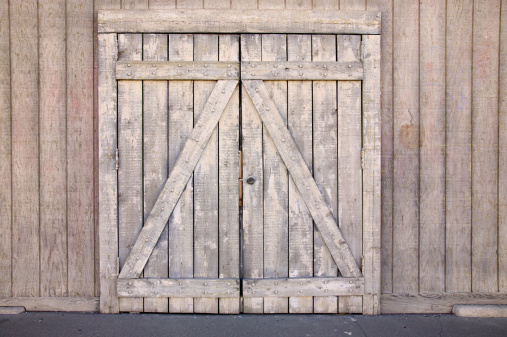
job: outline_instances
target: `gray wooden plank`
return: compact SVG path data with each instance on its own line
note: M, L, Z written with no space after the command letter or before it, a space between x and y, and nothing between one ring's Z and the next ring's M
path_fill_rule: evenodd
M239 85L232 95L219 122L218 144L219 180L219 213L218 274L219 278L240 278L240 244L239 221L239 172L240 168L239 153ZM219 61L239 61L239 35L219 35ZM240 310L240 302L239 298L219 298L219 314L238 314Z
M163 186L168 174L168 83L164 81L143 81L143 196L143 204L144 221L146 221ZM168 277L168 230L166 225L144 269L144 277ZM168 34L143 34L143 60L167 60L168 52ZM144 298L144 312L168 312L168 298Z
M39 240L39 212L40 208L39 189L40 184L39 175L39 111L38 106L39 102L38 31L38 22L37 1L14 0L9 2L10 35L11 83L11 124L12 146L12 282L12 296L38 296L40 288L39 279L40 271Z
M143 98L142 81L118 81L118 88L118 218L118 236L120 271L124 266L125 262L143 226L143 114ZM143 47L142 42L142 34L118 34L118 60L142 60ZM125 299L120 298L120 312L143 312L143 298Z
M290 134L288 129L284 128L280 114L273 113L278 110L275 105L269 97L269 93L262 81L249 81L244 81L245 87L274 142L292 177L299 191L306 191L302 196L310 212L321 235L341 273L346 277L359 277L361 273L339 229L319 191L314 179L306 166L302 155Z
M219 209L218 178L218 126L215 127L194 171L194 277L201 278L218 278L218 213ZM218 35L196 34L194 38L194 61L218 61ZM194 81L194 121L198 121L201 113L216 83L215 81L200 81ZM194 301L194 313L218 313L218 299L202 298L196 297Z
M149 8L152 9L174 9L176 6L176 0L149 0Z
M332 62L319 62L303 61L294 59L287 62L280 61L276 62L241 62L241 79L272 80L291 80L295 81L308 80L327 80L331 81L340 80L363 80L363 65L361 61L341 62L337 62L333 59Z
M464 292L460 293L407 293L385 294L381 295L382 314L399 314L404 313L423 314L433 313L444 314L448 314L452 313L453 306L461 304L485 304L494 305L505 304L507 300L507 293L479 293Z
M28 311L32 311L49 312L53 311L58 312L99 312L99 297L15 297L13 298L0 298L0 307L4 307L19 306L23 307Z
M499 291L503 292L507 291L507 0L502 0L501 10L500 55L500 68L499 111L499 186L498 190L499 200L499 222L498 226L499 236L498 242L499 266Z
M66 55L65 50L66 28L65 24L66 8L65 1L46 1L39 2L38 18L39 22L39 88L40 95L39 104L39 132L40 142L39 146L40 206L40 218L39 222L40 238L40 296L66 296L68 287L67 260L67 200L66 115L67 111L66 102Z
M117 10L100 11L98 18L99 33L116 32L144 32L161 33L170 31L175 33L184 32L205 33L209 32L222 33L298 33L302 34L310 32L324 34L380 34L380 17L377 12L363 11L348 11L288 10L284 11L276 10L262 10L254 11L248 10L196 9L175 11L161 10L137 10L133 11ZM177 8L181 8L180 3Z
M242 259L243 277L252 278L262 278L264 273L263 262L263 163L262 155L263 139L263 130L262 121L256 110L250 97L245 94L245 89L243 85L241 98L242 112L242 149L243 165L242 169L243 179L243 199L242 250ZM261 35L255 34L242 34L241 39L241 61L261 61ZM263 297L243 299L243 313L263 313ZM247 184L245 179L250 176L256 179L255 184Z
M264 295L266 301L267 298L287 297L288 296L296 298L318 296L330 296L351 295L362 295L364 292L364 278L329 278L325 277L321 278L277 278L271 279L267 278L263 279L243 279L243 292L245 297Z
M231 9L257 9L258 5L258 1L256 0L234 0L232 1L231 2Z
M446 53L446 195L446 292L466 292L471 291L471 167L471 101L472 57L472 34L473 2L449 0L447 4Z
M11 83L10 60L10 33L9 22L10 22L8 1L0 3L0 16L5 19L0 22L0 185L3 187L0 190L0 297L6 298L11 296L11 284L12 280L11 275L12 244L11 240L12 230L12 187L11 183L12 173L11 101Z
M186 9L203 8L203 1L205 0L178 0L176 4L177 8Z
M117 79L125 79L134 80L138 79L161 80L212 80L239 79L239 62L221 62L210 60L210 62L199 61L176 62L149 61L137 62L118 62L116 73Z
M357 81L338 81L338 89L338 206L338 223L357 263L361 264L363 233L362 204L362 169L361 165L362 127L361 83ZM337 37L338 61L356 61L361 59L361 37L357 35L341 35ZM339 313L362 313L362 298L350 296L339 299Z
M438 0L421 1L420 8L421 23L420 44L420 136L421 140L420 149L420 250L419 292L445 292L445 141L445 31L446 21L445 2Z
M288 221L288 204L289 200L288 189L288 175L287 170L277 151L277 150L264 125L263 130L263 185L264 240L264 278L288 277L289 234ZM283 34L262 34L262 61L287 61L287 36ZM287 81L266 81L265 84L285 124L287 120ZM288 298L264 298L264 313L288 313Z
M340 0L313 0L313 9L323 10L327 9L328 10L338 10L340 6Z
M188 278L170 279L148 278L142 279L118 279L118 295L122 297L138 297L165 298L170 297L171 299L178 298L194 298L215 300L219 297L230 298L239 298L239 279L230 279L196 278L186 279Z
M285 0L258 0L258 5L259 9L285 9Z
M295 184L292 176L289 176L289 277L313 277L313 222L310 214ZM289 130L297 145L302 152L306 167L312 172L313 167L312 162L313 157L312 138L312 85L310 81L288 82L288 124ZM312 58L311 35L289 35L287 39L288 61L310 62ZM313 309L313 297L308 297L289 298L289 312L294 313L311 313Z
M363 114L363 159L364 165L363 174L363 273L365 280L365 294L363 298L363 314L370 315L376 315L380 313L381 271L380 251L381 247L380 237L381 233L381 147L380 70L380 54L381 40L379 36L366 35L362 37L362 53L365 64L365 79L362 86Z
M67 171L67 216L68 263L68 296L94 296L99 294L99 244L97 224L98 218L98 185L98 162L98 133L95 124L97 120L94 116L94 76L92 76L94 67L94 16L93 12L94 6L92 1L85 2L77 0L68 0L66 9L67 15L66 34L66 57L67 61L66 74L67 78L66 95L67 117L66 143Z
M417 291L418 286L419 212L419 69L419 55L418 51L419 39L419 0L414 0L408 1L394 1L394 7L393 20L398 23L398 29L394 30L393 44L394 52L394 114L394 165L393 186L394 190L393 223L393 292L402 292Z
M203 8L214 8L229 9L231 4L231 0L203 0Z
M99 66L98 114L99 120L99 187L99 229L100 251L100 313L119 313L119 303L116 293L116 281L118 274L118 207L116 159L117 133L117 87L114 74L117 55L117 39L116 34L102 34L98 36L99 58L98 62Z
M173 278L188 277L193 277L193 177L191 177L174 210L169 222L169 277ZM193 81L175 81L169 83L169 173L173 170L179 155L183 149L185 142L192 131L194 125L193 116ZM169 61L193 61L193 35L185 34L186 35L170 34L169 39ZM193 313L193 298L175 298L169 300L169 312Z
M472 185L472 292L498 292L498 136L498 114L499 64L500 0L474 2L472 74Z
M393 120L393 69L392 65L393 43L392 0L368 0L367 5L369 10L374 10L381 11L382 19L381 60L381 93L382 147L381 151L382 155L381 209L382 207L381 232L382 243L381 248L382 270L381 274L382 280L382 292L392 292L392 242L393 234L392 230L393 222Z
M166 223L174 209L192 174L192 172L200 157L223 111L237 84L237 81L218 81L194 129L190 135L169 176L166 183L157 200L143 228L128 257L124 267L121 271L119 277L122 278L128 278L139 277L151 253L163 230Z

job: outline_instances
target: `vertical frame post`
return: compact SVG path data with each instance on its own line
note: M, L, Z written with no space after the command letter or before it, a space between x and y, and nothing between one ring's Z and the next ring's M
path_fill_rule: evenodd
M100 313L119 313L119 305L116 286L118 274L118 218L117 179L117 84L115 71L117 56L117 34L99 34L98 38L99 52L99 88L98 92L99 106L99 229L100 251Z
M381 214L380 210L381 172L380 152L381 146L380 111L380 35L362 35L362 50L364 69L364 77L362 89L362 95L363 115L362 119L363 127L363 160L364 164L363 173L363 272L365 283L365 293L363 299L363 315L375 315L380 313L380 248Z

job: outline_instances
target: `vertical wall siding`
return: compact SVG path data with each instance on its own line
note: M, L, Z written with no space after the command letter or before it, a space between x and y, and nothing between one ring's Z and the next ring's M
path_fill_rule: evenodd
M507 0L435 0L413 1L383 0L147 0L143 1L127 0L13 0L0 3L0 219L0 297L97 296L97 180L96 95L97 73L94 18L98 9L143 7L154 8L195 8L364 9L381 11L383 16L382 63L382 288L383 293L410 292L507 292L507 116L507 38Z

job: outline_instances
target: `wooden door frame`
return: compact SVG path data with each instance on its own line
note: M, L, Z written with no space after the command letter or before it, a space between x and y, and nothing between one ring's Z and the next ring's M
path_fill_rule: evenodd
M380 119L380 44L381 22L380 13L368 11L265 10L204 10L115 10L99 11L98 19L99 65L99 238L100 260L100 312L105 313L119 313L119 306L117 284L119 269L118 246L118 190L117 171L118 167L117 100L117 77L120 73L117 62L117 33L220 33L224 34L259 33L314 34L362 34L362 56L364 71L362 89L362 105L363 213L363 259L362 274L364 278L363 314L380 314L380 150L381 146ZM180 78L178 73L166 75L163 79ZM231 78L226 70L219 79ZM125 73L126 78L130 78L131 73Z

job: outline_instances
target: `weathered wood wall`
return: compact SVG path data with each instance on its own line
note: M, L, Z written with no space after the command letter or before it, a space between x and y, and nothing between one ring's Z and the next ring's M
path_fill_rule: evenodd
M382 288L385 312L412 311L418 301L435 310L435 302L446 310L453 301L497 299L504 295L405 295L409 293L507 293L507 0L148 0L12 0L0 2L0 305L16 304L16 298L43 297L40 307L67 310L80 309L95 310L98 293L97 186L96 82L98 77L94 57L96 53L94 20L97 10L112 8L176 8L264 8L349 9L382 11Z

